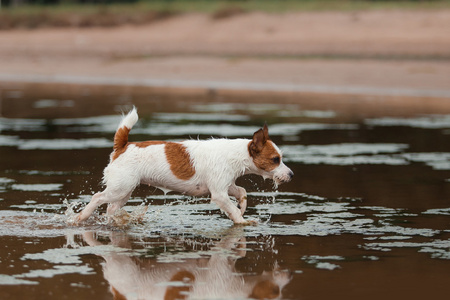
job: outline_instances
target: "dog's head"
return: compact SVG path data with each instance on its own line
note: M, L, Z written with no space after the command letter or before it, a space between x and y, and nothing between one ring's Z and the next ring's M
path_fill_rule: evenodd
M276 186L282 183L289 182L292 178L294 174L282 161L282 154L279 148L270 140L266 123L265 126L254 133L252 141L249 143L248 148L249 153L252 158L254 163L258 170L257 173L265 178L272 178Z

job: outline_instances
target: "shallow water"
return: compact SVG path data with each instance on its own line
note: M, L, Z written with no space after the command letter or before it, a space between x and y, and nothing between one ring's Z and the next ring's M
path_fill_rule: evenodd
M150 89L55 85L21 85L1 84L0 153L0 242L0 299L83 299L89 297L108 300L121 295L129 299L179 299L185 297L211 299L244 299L249 298L312 299L330 298L347 299L440 298L450 293L450 109L431 112L427 109L404 110L383 109L363 110L360 102L373 105L372 99L351 99L359 104L343 106L335 105L343 99L305 99L299 96L255 97L243 94L226 95L210 91L205 94L180 93L168 94ZM131 133L130 140L180 140L188 138L229 137L250 137L266 120L272 138L284 152L284 161L295 173L294 180L274 190L272 182L252 175L239 179L237 183L247 189L249 203L245 218L259 221L256 226L235 226L206 198L192 198L147 187L138 188L117 219L125 226L110 226L103 215L104 207L83 226L71 226L66 224L75 211L89 201L92 194L101 189L100 180L112 146L112 138L120 118L120 112L129 109L133 103L139 108L140 120Z

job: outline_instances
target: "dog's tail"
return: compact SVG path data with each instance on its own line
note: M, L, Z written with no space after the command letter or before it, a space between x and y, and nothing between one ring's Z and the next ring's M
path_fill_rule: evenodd
M125 116L123 118L115 134L114 139L114 144L113 148L115 153L120 153L128 143L128 137L129 133L132 128L136 123L138 121L138 117L137 110L134 106L133 109Z

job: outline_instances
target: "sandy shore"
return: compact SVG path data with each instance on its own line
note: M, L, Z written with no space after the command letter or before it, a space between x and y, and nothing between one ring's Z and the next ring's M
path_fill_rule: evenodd
M14 30L0 32L0 81L127 84L147 86L243 90L304 92L350 94L393 95L450 98L450 10L438 11L391 11L287 13L283 14L249 13L214 21L210 16L199 14L185 14L144 26L127 26L116 28Z

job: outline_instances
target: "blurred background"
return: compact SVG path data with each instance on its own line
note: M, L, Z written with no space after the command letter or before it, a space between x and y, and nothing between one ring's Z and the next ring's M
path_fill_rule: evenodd
M154 86L211 89L228 89L375 95L395 95L449 97L450 21L450 0L377 1L373 0L249 0L245 1L183 0L127 1L3 0L0 15L0 81L88 83L122 83Z

